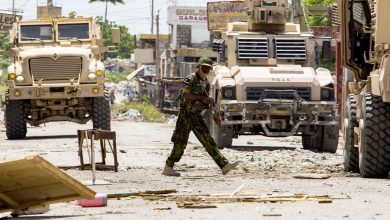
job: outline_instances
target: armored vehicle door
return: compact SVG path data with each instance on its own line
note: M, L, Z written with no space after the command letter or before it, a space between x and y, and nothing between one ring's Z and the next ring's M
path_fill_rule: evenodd
M358 81L367 79L373 65L366 63L368 59L370 48L374 44L371 41L371 35L370 31L371 27L371 9L368 0L339 0L341 3L341 9L340 14L342 23L341 28L343 51L343 65L354 72L355 77Z

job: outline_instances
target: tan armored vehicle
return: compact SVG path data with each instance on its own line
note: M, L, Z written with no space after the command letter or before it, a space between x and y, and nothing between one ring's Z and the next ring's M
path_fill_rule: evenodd
M359 1L345 0L340 0L339 4L342 28L343 64L354 76L353 82L348 82L344 114L344 137L345 141L344 150L344 166L346 171L360 172L362 177L375 178L388 178L390 167L390 60L389 52L390 44L390 32L389 28L390 14L390 6L389 1L379 0L363 0Z
M287 0L247 0L243 2L232 2L237 6L216 7L215 3L209 3L208 10L222 11L227 9L227 13L234 14L243 9L248 21L229 23L226 30L215 34L221 37L214 40L214 47L220 54L220 61L222 65L215 66L210 95L216 102L216 106L222 120L221 126L210 120L210 130L219 146L229 148L232 144L232 138L236 138L240 135L262 135L280 137L296 135L302 135L303 148L335 153L337 148L339 133L337 105L334 100L334 81L329 71L321 68L314 71L314 40L312 35L300 33L298 24L286 24L287 8ZM218 4L232 4L227 2L222 2ZM208 13L212 15L213 11Z
M110 130L110 105L105 97L104 82L104 66L100 59L104 51L102 35L99 27L92 18L73 17L67 17L42 19L16 22L10 32L10 49L4 53L12 58L12 63L8 69L8 91L6 95L6 109L5 113L6 129L6 134L9 139L20 139L26 136L26 123L35 126L52 121L69 121L83 124L92 119L94 128Z

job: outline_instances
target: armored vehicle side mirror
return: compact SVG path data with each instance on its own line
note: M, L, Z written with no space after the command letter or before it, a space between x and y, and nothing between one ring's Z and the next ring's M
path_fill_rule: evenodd
M119 44L120 42L120 29L118 28L113 28L111 29L112 33L112 42L115 44Z

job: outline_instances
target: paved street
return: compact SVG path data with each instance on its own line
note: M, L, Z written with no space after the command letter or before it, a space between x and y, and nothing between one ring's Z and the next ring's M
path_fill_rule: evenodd
M302 150L300 144L300 137L278 138L269 138L258 136L241 137L233 142L233 148L221 151L231 160L241 160L241 166L224 177L218 168L192 135L182 160L175 167L182 173L182 177L167 177L160 174L166 158L172 146L170 141L173 125L124 121L120 122L113 121L112 126L117 133L120 168L119 172L107 171L97 171L97 179L111 184L91 186L98 193L124 193L151 190L159 190L176 189L176 196L189 195L213 195L217 194L230 195L238 189L240 190L233 196L252 195L267 197L273 196L301 194L318 196L327 195L333 198L331 203L320 203L316 201L232 203L215 203L216 208L198 209L179 208L175 201L151 200L142 197L115 199L109 199L107 207L91 208L83 208L73 202L50 205L50 211L45 214L27 217L18 217L23 219L38 218L91 219L214 219L221 216L226 219L387 219L390 214L389 181L385 179L363 179L354 174L344 173L342 169L342 153L340 149L335 155ZM27 138L23 140L6 140L4 127L1 127L0 138L1 147L0 159L9 159L38 154L57 166L64 167L78 166L76 130L89 128L90 125L78 125L70 123L50 123L43 127L28 129ZM92 180L91 170L81 171L76 168L64 170L79 181ZM306 173L331 175L329 179L299 179L297 175ZM112 163L110 154L107 154L108 164ZM1 213L0 216L6 218L10 213Z

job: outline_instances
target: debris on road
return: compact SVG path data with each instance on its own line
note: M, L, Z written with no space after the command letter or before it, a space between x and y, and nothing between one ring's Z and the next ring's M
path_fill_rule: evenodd
M294 178L301 179L327 179L331 177L333 175L327 174L311 173L303 173L299 174L293 175Z
M281 214L275 214L277 213L273 214L271 213L269 214L263 214L264 217L279 217L283 215Z
M119 114L116 116L116 120L120 121L127 120L139 122L143 121L143 118L141 114L138 110L134 109L129 109L127 112Z
M80 199L77 201L79 206L84 207L102 207L107 205L107 194L101 193L97 193L93 199Z
M107 198L117 198L134 197L151 196L169 194L176 193L178 192L174 189L171 189L167 190L150 190L139 192L122 193L110 194L107 195Z

